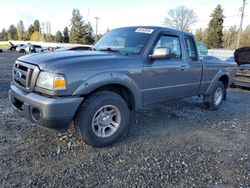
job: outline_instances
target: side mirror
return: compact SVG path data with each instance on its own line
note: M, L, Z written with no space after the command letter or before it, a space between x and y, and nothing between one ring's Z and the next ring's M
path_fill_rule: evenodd
M169 48L155 48L153 54L148 56L152 59L164 59L169 58L171 53L171 49Z

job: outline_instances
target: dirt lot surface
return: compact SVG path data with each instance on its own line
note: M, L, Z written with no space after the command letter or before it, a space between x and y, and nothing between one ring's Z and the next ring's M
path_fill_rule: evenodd
M225 187L250 187L250 91L245 89L229 89L228 98L219 111L211 112L203 106L201 98L195 97L172 101L149 106L136 115L126 136L110 148L95 149L85 144L69 130L66 134L60 134L32 124L15 114L8 101L7 94L11 80L11 71L13 63L20 54L5 52L0 54L0 174L0 187L151 187L212 187L216 188Z

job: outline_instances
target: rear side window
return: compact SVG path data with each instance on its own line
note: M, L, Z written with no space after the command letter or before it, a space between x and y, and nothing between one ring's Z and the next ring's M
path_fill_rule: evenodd
M168 48L170 51L170 59L181 59L181 57L182 57L180 44L179 37L175 36L167 36L163 35L165 36L161 36L157 43L155 48Z
M188 36L186 36L185 39L187 52L189 59L189 60L193 61L197 61L198 60L198 56L196 47L195 42L193 38L194 37Z

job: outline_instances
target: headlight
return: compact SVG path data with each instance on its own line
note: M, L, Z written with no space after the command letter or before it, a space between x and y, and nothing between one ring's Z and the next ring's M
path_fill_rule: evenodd
M66 88L66 80L64 76L62 75L52 73L43 71L42 73L41 71L38 77L36 85L39 87L50 90L65 90Z

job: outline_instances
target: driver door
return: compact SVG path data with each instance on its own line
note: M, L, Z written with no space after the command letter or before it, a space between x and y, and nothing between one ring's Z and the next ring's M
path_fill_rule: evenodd
M192 95L198 90L199 84L199 79L200 75L197 76L197 83L193 84L190 79L194 79L191 71L189 62L185 56L185 51L182 49L186 49L185 43L180 41L182 41L182 36L175 35L171 34L163 34L159 37L154 49L154 50L158 48L167 48L168 55L164 58L155 58L151 59L151 62L146 64L144 68L144 86L143 95L144 103L150 103L154 102L167 100L172 99L179 98ZM201 68L199 64L197 66ZM201 72L195 70L199 73Z

